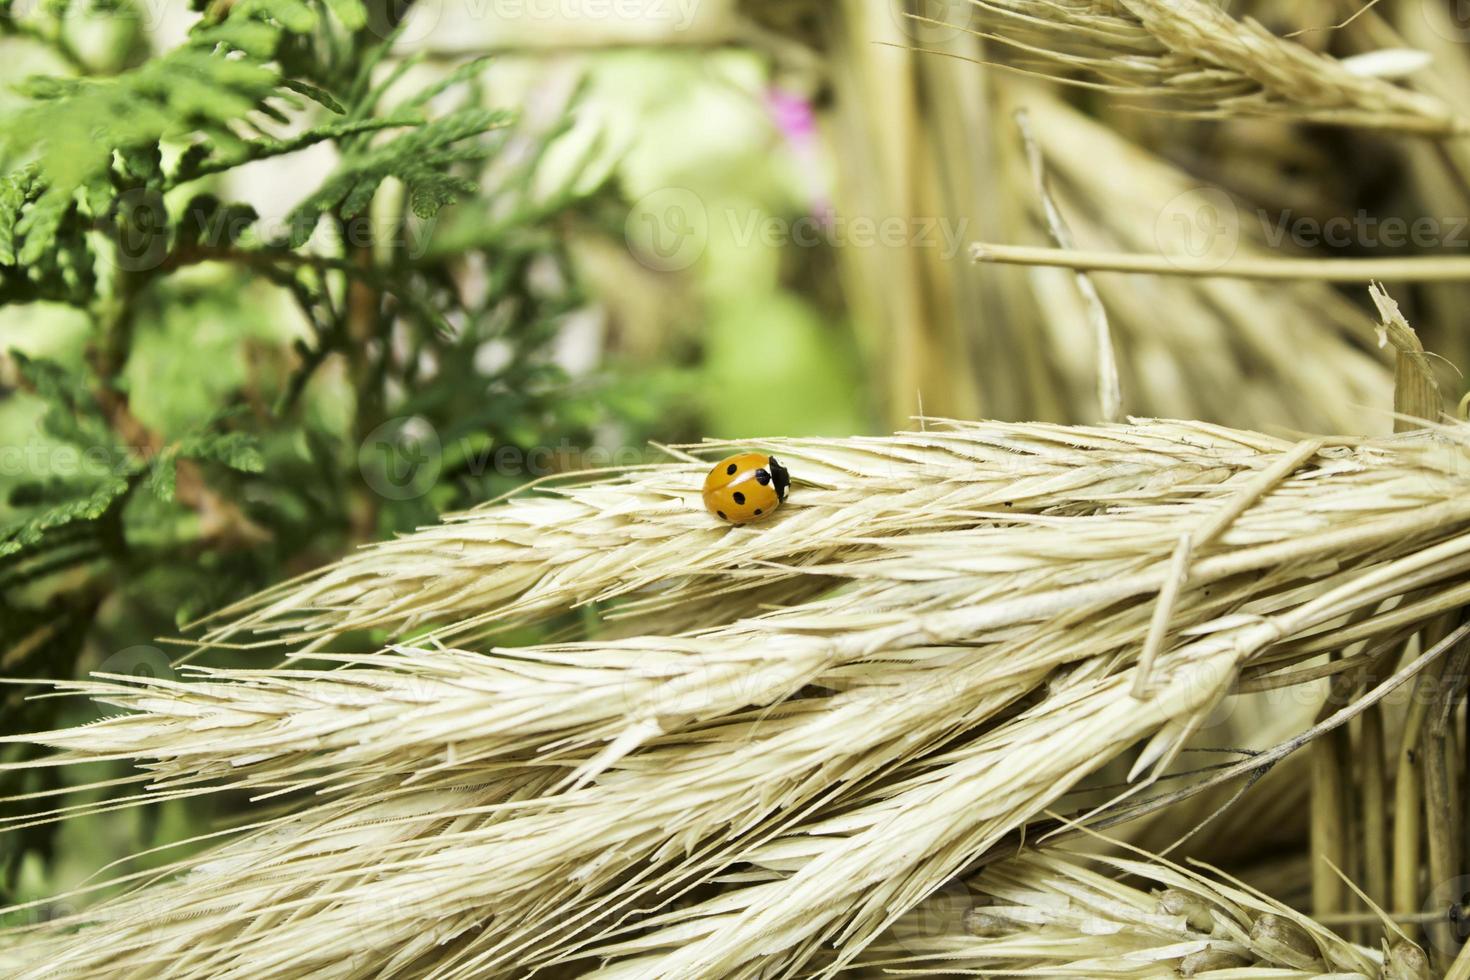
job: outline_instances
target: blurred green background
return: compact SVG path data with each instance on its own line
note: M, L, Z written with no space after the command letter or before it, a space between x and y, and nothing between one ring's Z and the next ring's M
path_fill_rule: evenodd
M78 191L46 256L20 258L38 202L14 176L62 151L45 111L66 112L66 101L13 87L36 75L127 84L215 22L250 11L140 2L2 4L8 197L0 327L0 671L0 734L85 722L106 709L75 698L36 700L32 679L171 674L175 650L159 642L192 619L344 553L553 473L656 459L647 442L877 431L879 404L862 380L858 344L835 285L830 241L797 246L780 229L801 218L822 222L832 163L807 122L787 118L811 109L804 95L779 112L774 63L757 49L714 41L665 46L660 16L623 18L596 5L368 5L376 21L355 32L314 1L315 30L279 42L277 62L308 52L316 64L287 72L340 99L349 117L388 113L418 99L431 117L472 106L511 110L513 125L484 135L482 154L449 165L466 183L453 203L424 220L403 204L414 175L389 173L365 213L368 244L353 239L339 207L297 254L373 264L431 309L419 318L397 294L324 266L286 264L280 252L294 210L367 144L333 139L187 181L168 178L193 143L224 153L233 137L285 136L331 121L334 111L309 99L277 100L281 117L222 127L176 124L148 162L113 161L103 188ZM58 894L116 858L227 826L239 802L228 799L137 808L0 835L0 905ZM0 772L0 794L53 794L5 804L6 817L99 798L108 768ZM250 231L188 254L183 232L203 196L254 210ZM699 210L702 224L672 262L641 236L640 215L665 222L660 193ZM150 233L131 206L143 195L161 232L160 259L128 265L124 235ZM347 103L347 95L387 81L380 102ZM709 5L698 16L726 31L734 12ZM265 3L253 18L273 25L294 13ZM39 750L8 745L0 759L21 763ZM262 654L214 654L216 662L262 662ZM64 912L66 899L14 919ZM135 866L158 865L179 852L170 849Z

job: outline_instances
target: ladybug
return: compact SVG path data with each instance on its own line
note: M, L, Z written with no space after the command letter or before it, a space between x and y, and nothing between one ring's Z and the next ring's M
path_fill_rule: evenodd
M790 481L788 471L771 455L749 452L734 455L722 460L711 469L704 482L702 495L706 508L718 518L733 524L744 524L759 520L772 514L785 499Z

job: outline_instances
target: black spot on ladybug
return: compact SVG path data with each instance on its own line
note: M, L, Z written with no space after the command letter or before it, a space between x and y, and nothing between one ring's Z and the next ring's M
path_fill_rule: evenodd
M738 505L744 505L746 501L745 495L741 492L736 491L733 495L734 502Z
M757 470L755 473L755 478L760 485L764 486L769 484L771 477L768 471L763 468Z
M764 511L760 508L756 508L754 512L755 516L760 516Z
M723 511L716 511L717 515L720 519L724 520L728 519Z
M737 469L737 464L732 463L728 465L726 470L727 474L732 475L736 473Z

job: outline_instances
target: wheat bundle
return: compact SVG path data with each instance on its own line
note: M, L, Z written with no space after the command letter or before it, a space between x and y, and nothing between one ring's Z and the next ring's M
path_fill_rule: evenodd
M1199 118L1258 117L1443 137L1464 133L1467 124L1439 99L1398 86L1377 75L1388 65L1391 70L1420 61L1391 56L1340 61L1273 34L1251 18L1238 20L1213 3L1195 0L972 0L981 36L1015 49L1027 64L1048 75L1118 95L1148 99L1171 111Z
M812 565L865 552L873 538L970 526L982 519L1091 501L1136 483L1223 479L1262 452L1284 451L1288 443L1260 435L1217 434L1197 426L1197 443L1151 436L1169 432L1168 425L1138 431L1047 426L953 426L881 439L769 440L763 445L796 468L799 502L778 522L758 529L728 530L710 523L697 494L707 463L667 465L626 480L564 488L447 518L440 526L366 548L351 557L221 613L204 643L220 643L251 633L297 643L312 642L353 629L380 628L397 637L433 627L440 635L531 621L600 599L636 598L626 615L720 594L713 610L729 619L757 607L742 588L810 578Z
M1391 931L1387 951L1356 946L1285 905L1229 879L1149 858L1085 857L1054 851L1027 854L992 866L966 886L943 890L901 919L890 936L870 949L864 961L891 974L942 973L1071 977L1228 977L1239 980L1291 977L1429 977L1428 960L1420 946Z
M1181 266L1202 253L1212 267L1279 257L1281 243L1292 241L1279 210L1319 202L1321 214L1352 213L1359 205L1329 196L1343 176L1330 156L1288 128L1251 119L1252 141L1142 115L1068 106L1055 86L975 68L982 40L954 29L919 52L886 12L867 3L842 6L830 63L838 97L833 124L840 210L844 214L937 216L937 230L905 248L842 248L848 302L870 331L871 374L882 379L888 410L900 417L912 410L919 390L926 406L955 414L1081 422L1128 414L1209 419L1244 428L1283 426L1314 431L1367 433L1388 428L1367 406L1387 404L1392 376L1372 351L1371 321L1329 283L1300 277L1292 284L1108 275L1094 277L1102 308L1102 330L1067 272L992 266L971 274L956 268L940 239L949 236L986 243L982 256L1049 239L1052 230L1043 215L1046 194L1021 151L1016 111L1028 112L1056 209L1075 233L1076 245L1047 254L1167 254ZM1455 151L1456 142L1399 141L1427 155ZM951 20L976 21L981 8L955 3ZM1294 6L1277 15L1316 25L1309 11ZM1229 152L1228 168L1213 164Z
M700 467L686 462L485 508L360 554L273 594L222 632L272 631L318 651L348 623L423 634L378 652L338 652L324 669L303 659L275 670L197 670L185 681L101 679L73 687L126 710L91 726L33 736L58 750L45 764L132 759L151 798L240 787L283 805L207 853L113 880L140 886L75 914L9 935L12 974L235 976L500 976L563 963L636 977L830 975L845 968L924 899L1055 808L1075 811L1089 776L1125 754L1143 790L1231 691L1339 676L1364 706L1421 671L1444 647L1413 657L1403 644L1470 593L1470 427L1455 426L1391 438L1294 442L1196 423L1142 422L1093 428L949 423L887 439L771 441L800 481L770 524L728 529L695 509ZM513 648L486 648L475 637L493 627L640 590L656 598L625 608L624 636ZM713 613L700 630L659 630L677 604ZM729 581L787 590L783 606L762 609L770 588L720 593ZM1104 808L1103 819L1150 811L1148 799Z
M1318 431L1365 433L1388 427L1367 406L1388 404L1392 380L1380 354L1371 351L1374 325L1365 312L1326 282L1303 281L1288 286L1231 280L1099 275L1092 277L1112 336L1124 408L1139 412L1228 420L1242 426L1291 425ZM1000 109L1024 109L1047 167L1048 183L1080 249L1132 254L1162 251L1172 257L1205 253L1207 261L1248 260L1276 255L1267 245L1276 230L1263 211L1192 175L1038 87L1011 84ZM1102 356L1069 273L1032 271L1023 279L1035 311L1023 321L1033 333L1037 319L1062 391L1089 391ZM1029 225L1006 232L1006 241L1034 241L1046 234L1035 217ZM1161 308L1175 312L1165 320L1156 314Z

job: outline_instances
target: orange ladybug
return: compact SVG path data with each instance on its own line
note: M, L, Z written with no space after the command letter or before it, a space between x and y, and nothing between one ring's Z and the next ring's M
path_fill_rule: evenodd
M784 501L789 485L789 473L772 455L750 452L733 455L715 464L703 483L703 500L707 509L720 519L735 524L745 524L767 517Z

